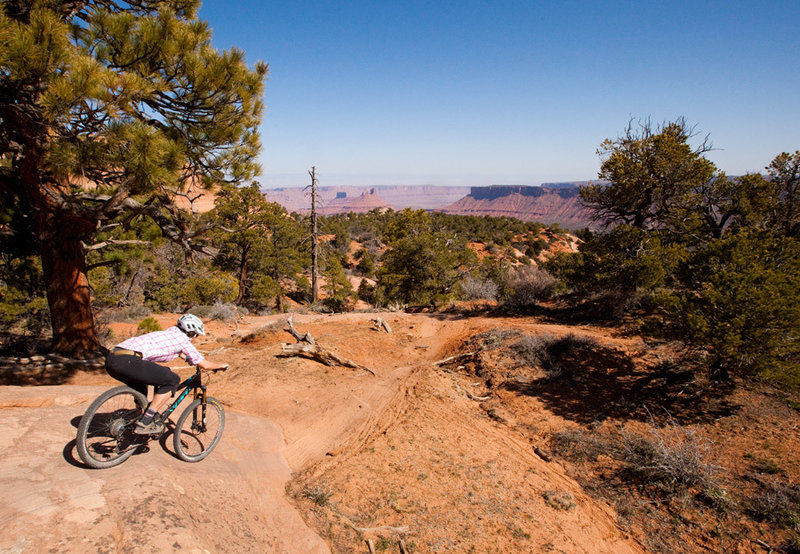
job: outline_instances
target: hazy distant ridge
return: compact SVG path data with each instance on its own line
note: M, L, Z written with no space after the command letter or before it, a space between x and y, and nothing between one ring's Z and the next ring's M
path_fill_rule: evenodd
M389 207L395 210L401 210L407 208L433 210L454 202L468 194L471 190L468 186L400 185L371 187L355 186L318 186L319 201L326 212L341 213L351 211L359 211L369 204L369 198L375 200L373 207ZM267 200L279 203L291 211L304 212L310 209L310 194L306 187L285 187L283 188L261 189Z
M468 187L462 186L390 186L368 187L346 186L326 186L318 188L319 214L362 213L375 209L388 208L399 210L407 208L431 210L463 215L482 215L514 217L526 221L536 221L546 224L557 224L573 229L595 226L579 196L579 187L596 181L576 181L559 183L546 183L539 186L515 185L499 185ZM290 211L306 213L310 210L310 196L307 188L295 187L263 189L267 200L280 203Z

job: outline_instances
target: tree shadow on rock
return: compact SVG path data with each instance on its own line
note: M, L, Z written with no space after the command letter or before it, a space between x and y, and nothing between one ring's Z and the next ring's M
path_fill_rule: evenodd
M85 364L75 363L54 362L48 358L43 361L23 364L11 361L0 362L0 385L26 386L47 385L59 385L67 383L78 371L90 371L105 372L101 367L89 367ZM94 363L101 365L99 361Z

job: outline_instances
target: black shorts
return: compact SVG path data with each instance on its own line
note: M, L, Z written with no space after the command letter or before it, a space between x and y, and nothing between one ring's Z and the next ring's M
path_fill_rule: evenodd
M157 394L169 392L174 393L180 381L180 377L168 368L151 361L144 360L138 356L111 352L106 356L105 365L108 375L147 395L147 385L153 385Z

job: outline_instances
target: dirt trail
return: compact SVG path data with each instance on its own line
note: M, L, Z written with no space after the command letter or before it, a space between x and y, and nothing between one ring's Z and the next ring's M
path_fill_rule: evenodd
M0 387L0 494L8 500L0 509L0 552L77 551L135 552L140 551L240 552L249 550L294 553L359 551L369 528L406 526L412 530L407 538L417 552L465 552L468 545L481 545L475 552L560 550L572 552L636 552L642 549L616 527L614 511L589 499L556 462L549 464L534 454L531 445L507 424L488 418L485 410L461 392L447 375L433 369L433 362L454 353L463 339L494 326L512 326L533 333L567 333L576 329L541 326L530 321L403 314L381 314L394 331L390 334L372 330L373 313L333 316L295 315L294 325L329 348L376 371L376 378L363 371L328 367L300 358L277 358L281 343L294 340L282 330L282 317L249 318L235 326L212 322L199 348L231 363L231 369L210 383L210 392L225 403L228 420L222 442L212 456L198 464L187 464L170 455L171 444L156 445L118 467L101 471L87 470L75 462L74 435L79 416L97 394L115 382L102 375L78 374L66 385L55 387ZM307 487L321 487L330 492L330 503L319 507L304 498ZM254 339L241 343L236 337L262 329ZM590 331L605 341L618 340L595 328ZM619 339L623 347L635 349L637 344Z

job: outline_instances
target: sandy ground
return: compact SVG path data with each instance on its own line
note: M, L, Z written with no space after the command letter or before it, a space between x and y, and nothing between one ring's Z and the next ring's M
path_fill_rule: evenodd
M375 371L376 377L362 370L325 366L313 360L278 357L281 342L295 342L283 329L286 316L249 317L235 324L209 322L208 335L196 341L200 351L230 363L230 371L212 378L208 391L223 402L229 419L219 448L198 465L182 462L172 454L170 440L155 443L117 468L90 471L75 460L74 437L78 420L92 398L116 382L101 373L79 372L56 387L0 387L0 494L5 500L0 510L0 552L133 552L156 551L223 552L366 552L366 538L393 552L401 539L412 552L641 552L642 546L618 526L614 509L587 496L558 462L547 462L534 453L536 433L529 421L527 435L465 393L470 384L436 368L433 363L455 353L466 337L497 326L519 328L533 334L582 332L631 350L640 347L636 340L613 336L611 330L539 325L527 319L470 318L431 314L380 314L392 328L392 334L373 330L373 313L334 315L294 315L294 325L328 348ZM540 410L542 425L559 425L560 418ZM117 338L133 332L134 325L114 327ZM176 370L185 375L192 370L175 363ZM174 317L167 314L161 323L166 326Z

